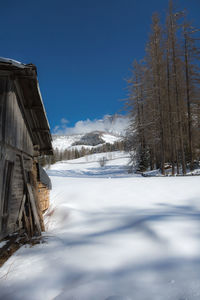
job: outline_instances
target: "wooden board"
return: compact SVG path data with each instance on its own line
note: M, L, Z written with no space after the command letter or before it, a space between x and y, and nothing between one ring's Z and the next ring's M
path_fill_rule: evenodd
M27 190L30 198L30 202L31 204L32 210L34 217L35 224L38 230L38 233L41 234L41 228L40 224L37 210L34 197L33 194L32 188L30 184L28 182L27 185Z

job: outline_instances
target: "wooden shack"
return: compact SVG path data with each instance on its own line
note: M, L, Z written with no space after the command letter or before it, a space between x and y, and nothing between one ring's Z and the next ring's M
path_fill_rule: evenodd
M22 64L12 60L0 58L0 239L13 233L26 231L30 237L31 236L44 230L40 201L40 197L38 197L38 157L41 155L52 155L52 149L50 130L43 103L38 83L36 67L32 64Z

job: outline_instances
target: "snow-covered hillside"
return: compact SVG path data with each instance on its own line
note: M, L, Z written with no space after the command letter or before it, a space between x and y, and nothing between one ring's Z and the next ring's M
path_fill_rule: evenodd
M53 165L49 171L53 186L51 194L51 205L46 214L45 219L47 232L43 234L44 243L32 247L24 246L11 257L0 270L0 299L5 300L139 300L200 300L200 294L200 192L199 177L160 177L148 178L127 174L126 165L129 159L126 153L119 152L90 155L74 160L60 162ZM106 155L109 160L104 167L100 167L99 160Z
M113 115L105 115L102 119L92 120L92 121L88 119L84 121L78 121L74 127L66 127L66 121L64 118L64 123L61 124L61 126L57 126L53 136L53 148L62 151L66 149L70 150L74 148L80 149L82 147L91 149L93 147L100 147L104 143L108 143L112 144L123 139L124 136L129 123L129 119L128 116L120 115L117 114Z
M107 132L96 132L98 131L94 132L99 135L99 138L103 141L102 144L100 144L93 146L92 143L88 142L88 144L84 142L84 143L81 144L81 142L79 143L83 138L84 137L89 134L84 134L64 135L53 135L53 148L56 149L56 148L60 151L62 151L66 149L70 149L68 150L75 148L80 149L81 147L88 148L97 147L102 146L103 143L108 143L112 144L115 142L122 140L122 136L115 135ZM75 146L72 145L76 144L78 143L80 144Z

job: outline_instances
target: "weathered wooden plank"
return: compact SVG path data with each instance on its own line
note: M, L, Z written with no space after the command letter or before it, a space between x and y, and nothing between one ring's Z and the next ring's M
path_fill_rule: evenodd
M19 224L22 225L21 222L24 209L24 207L26 199L26 194L25 196L24 194L23 199L21 203L21 206L19 211L18 220Z
M30 201L34 217L35 223L36 226L39 234L41 234L41 229L39 219L37 210L34 197L33 194L33 192L30 184L28 183L27 182L27 187L30 199Z
M18 216L21 203L23 198L24 192L24 183L21 165L20 164L20 160L19 155L16 155L16 159L15 161L12 181L11 194L10 204L9 207L10 207L9 212L9 220L8 218L9 224L12 220L12 222L16 223Z

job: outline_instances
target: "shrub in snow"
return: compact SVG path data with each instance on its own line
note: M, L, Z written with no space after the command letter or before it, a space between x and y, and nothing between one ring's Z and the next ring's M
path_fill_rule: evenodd
M195 169L199 169L200 167L200 161L194 161L193 164L193 168Z
M107 161L108 161L106 157L103 157L99 159L99 163L101 167L104 167L106 165Z

